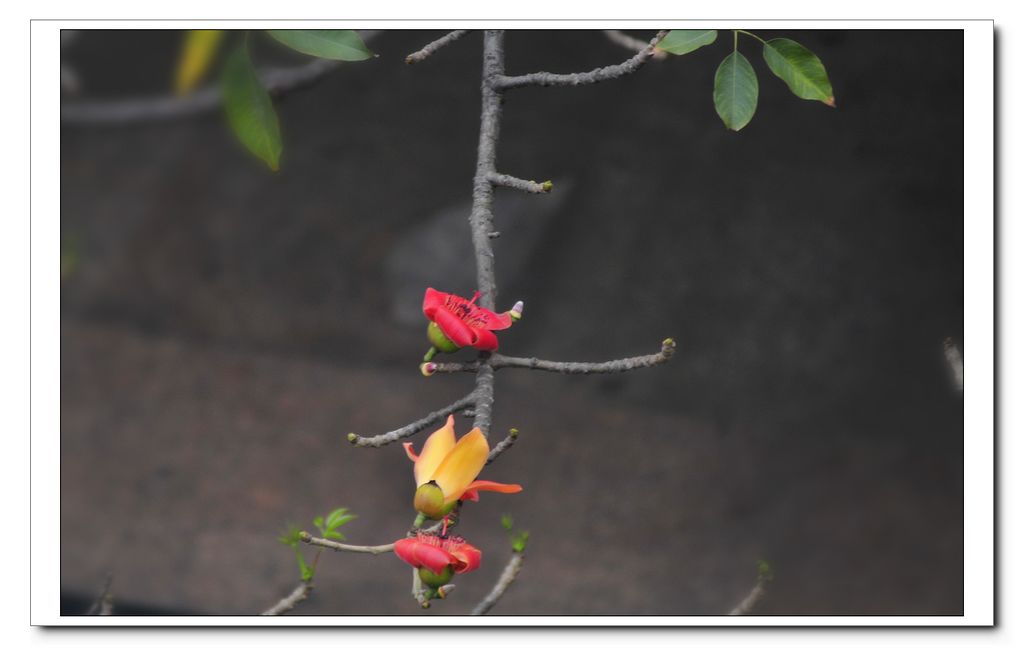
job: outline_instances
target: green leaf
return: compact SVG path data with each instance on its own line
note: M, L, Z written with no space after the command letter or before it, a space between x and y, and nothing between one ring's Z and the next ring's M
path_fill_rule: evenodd
M692 52L703 46L713 43L717 37L717 30L671 30L662 41L657 44L657 48L676 55L683 55Z
M501 518L501 523L503 528L507 531L511 531L513 524L513 520L510 514L503 514Z
M307 564L300 550L296 545L295 550L297 560L300 570L301 581L308 582L313 579L314 569Z
M373 57L373 53L369 51L356 31L352 30L271 30L267 33L276 40L292 49L308 55L332 60L359 61Z
M272 170L278 170L280 153L282 148L278 119L269 95L257 76L249 57L247 47L243 44L229 56L224 66L222 86L225 107L231 128L240 141L255 155L265 161Z
M796 42L785 38L777 38L764 43L763 56L770 70L787 84L790 90L798 97L803 99L819 101L831 107L836 106L832 87L823 64L815 54Z
M296 526L290 526L278 537L278 541L288 546L297 547L298 543L301 542L300 531Z
M331 512L326 519L327 528L336 528L356 518L358 516L352 514L348 514L348 509L343 507L342 508L338 508Z
M313 523L317 528L323 531L324 527L324 519L322 516L314 517Z
M728 129L738 131L748 124L755 113L758 96L758 82L751 64L740 52L734 51L722 61L716 72L713 97L716 110Z
M757 562L758 576L758 581L771 582L774 578L774 571L772 565L768 562L764 560L760 560Z
M525 550L529 536L529 531L521 531L513 537L511 541L513 551L517 553L521 553Z

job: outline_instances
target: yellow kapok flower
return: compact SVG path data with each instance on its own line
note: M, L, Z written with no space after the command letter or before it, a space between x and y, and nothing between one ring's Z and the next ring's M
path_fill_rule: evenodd
M406 442L403 446L409 459L414 462L414 476L417 488L414 505L418 511L433 519L439 519L451 511L457 500L479 501L479 491L491 491L503 493L516 493L522 490L521 485L500 483L475 479L486 463L489 452L489 445L479 428L475 428L455 442L454 417L450 415L445 425L429 436L419 456L414 452L412 443Z

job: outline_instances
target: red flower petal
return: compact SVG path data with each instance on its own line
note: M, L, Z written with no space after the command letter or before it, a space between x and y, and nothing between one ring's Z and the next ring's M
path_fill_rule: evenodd
M406 442L402 444L409 459L414 462L418 461L419 455L414 452L413 443L411 442Z
M443 293L428 287L426 290L423 305L423 310L428 319L433 320L433 315L436 310L443 309L446 298L449 294Z
M484 308L478 308L478 316L482 315L485 324L484 327L489 330L501 330L509 328L513 323L511 315L507 312L499 314Z
M450 340L460 347L471 346L476 346L477 332L489 332L487 331L475 331L471 328L461 319L454 314L443 308L439 308L433 312L433 320ZM489 333L494 340L494 348L497 348L497 340L493 333Z
M410 565L415 567L419 567L419 562L415 555L415 550L418 543L416 538L411 537L398 540L394 545L394 551L398 557Z
M462 543L453 549L452 555L455 560L454 565L454 571L458 574L469 572L479 568L481 562L482 554L480 550L473 546L467 543Z
M494 333L486 329L474 330L476 339L471 345L475 348L485 351L492 351L498 349L498 341Z
M478 502L479 500L479 493L475 490L466 490L460 498L460 500L464 501L469 500L467 501Z
M416 538L406 538L395 542L395 552L397 556L407 563L417 568L426 567L436 574L440 574L447 565L460 563L455 557L441 548L424 542Z

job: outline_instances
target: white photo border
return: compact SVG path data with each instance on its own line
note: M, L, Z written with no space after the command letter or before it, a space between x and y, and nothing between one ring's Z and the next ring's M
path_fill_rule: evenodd
M470 28L565 29L764 28L908 30L941 29L964 31L964 151L964 347L969 346L975 370L970 391L964 392L964 612L962 616L493 616L459 618L464 626L991 626L995 624L995 378L994 23L987 20L786 20L775 21L527 20L501 21L457 20L316 21L318 28L455 29ZM32 20L31 25L31 202L31 472L31 524L60 524L60 288L58 251L60 235L60 136L59 35L60 29L157 29L309 27L310 21L222 20L218 21L148 20ZM423 619L415 616L309 616L89 617L60 615L60 536L50 529L33 528L31 532L31 625L82 626L421 626Z

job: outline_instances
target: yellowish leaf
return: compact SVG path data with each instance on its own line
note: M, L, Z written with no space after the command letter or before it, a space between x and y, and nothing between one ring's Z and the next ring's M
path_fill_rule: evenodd
M224 31L220 30L191 30L186 32L176 70L175 79L175 92L180 95L190 93L204 77L208 71L223 37Z

